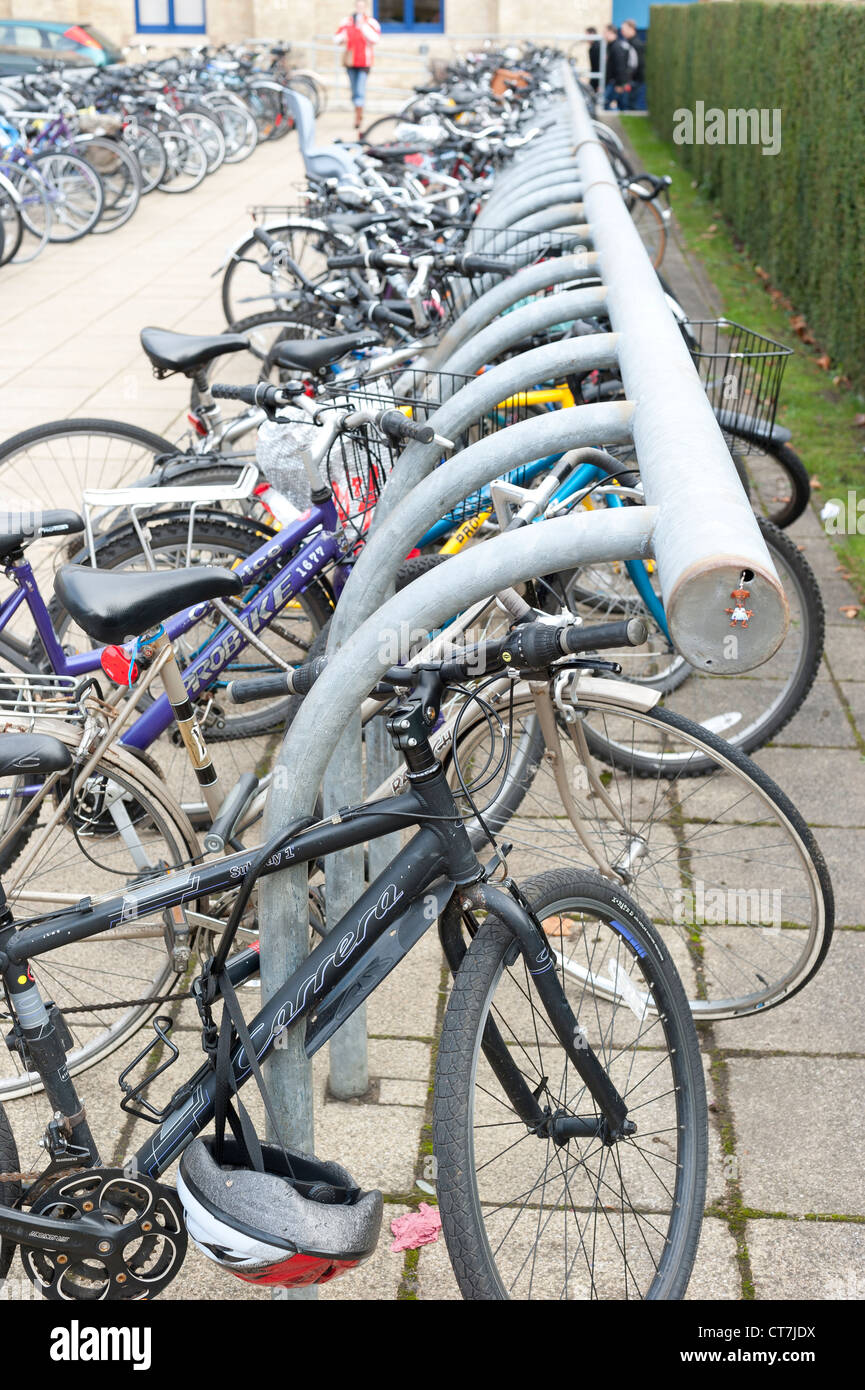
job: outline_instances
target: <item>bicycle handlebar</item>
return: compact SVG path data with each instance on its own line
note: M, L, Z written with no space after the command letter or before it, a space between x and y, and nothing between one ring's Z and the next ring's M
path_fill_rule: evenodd
M587 627L575 624L555 625L540 621L521 623L504 638L480 644L457 657L437 664L443 684L459 682L483 672L488 674L498 667L537 670L545 669L563 656L625 646L638 646L647 640L648 626L641 617ZM328 657L319 657L290 671L241 681L231 681L226 688L227 699L238 704L293 694L305 696L326 667ZM413 684L423 667L392 667L382 678L382 686Z
M214 384L211 388L211 393L215 398L239 401L251 406L258 406L268 410L272 410L291 404L293 400L305 393L302 383L292 382L277 386L259 382L253 385L237 386L222 384Z

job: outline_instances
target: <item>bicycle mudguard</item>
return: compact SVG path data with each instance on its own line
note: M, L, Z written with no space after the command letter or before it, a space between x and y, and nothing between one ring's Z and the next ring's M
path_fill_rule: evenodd
M454 892L456 885L448 879L439 879L430 885L422 897L415 899L409 907L362 957L355 966L346 971L307 1023L304 1047L307 1056L311 1057L318 1050L400 962L444 911Z

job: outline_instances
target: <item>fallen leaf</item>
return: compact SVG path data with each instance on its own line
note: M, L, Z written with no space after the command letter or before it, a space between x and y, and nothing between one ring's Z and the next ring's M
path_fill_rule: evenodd
M852 605L847 605L839 607L839 612L844 616L849 619L855 618L859 612L859 607Z
M822 484L818 478L813 475L810 480L810 485L811 489L815 491L822 490Z
M561 937L566 938L570 937L577 924L572 919L565 917L560 917L557 919L543 922L544 933L550 937L558 938Z
M757 264L754 268L755 274L760 278L766 282L768 282L770 278L769 273Z
M824 370L828 371L831 365L831 359L829 354L825 354L818 358L817 359L817 365Z
M865 413L859 413L854 418L854 425L861 428L865 426Z

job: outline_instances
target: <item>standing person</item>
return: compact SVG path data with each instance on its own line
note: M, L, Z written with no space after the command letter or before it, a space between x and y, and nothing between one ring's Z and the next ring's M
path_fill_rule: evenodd
M597 34L597 29L590 25L586 29L586 34L593 36L588 49L588 57L590 73L589 83L595 93L599 91L600 77L593 75L600 71L600 60L601 44Z
M605 105L609 108L610 103L609 96L612 87L612 97L620 112L627 111L631 106L636 74L639 64L639 57L636 49L625 36L624 25L608 48L607 84Z
M635 110L644 110L646 106L645 91L645 44L639 37L635 21L628 19L621 25L621 32L623 37L637 55L637 62L633 71L633 78L630 109Z
M373 62L373 50L381 35L381 29L378 21L369 15L367 0L357 0L352 14L343 19L334 37L336 41L344 45L343 61L348 74L355 113L355 129L359 131L362 124L368 74Z
M604 38L606 42L606 59L604 79L604 109L610 109L616 100L616 85L618 81L620 63L617 53L617 46L620 42L618 32L612 24L607 24L604 29Z

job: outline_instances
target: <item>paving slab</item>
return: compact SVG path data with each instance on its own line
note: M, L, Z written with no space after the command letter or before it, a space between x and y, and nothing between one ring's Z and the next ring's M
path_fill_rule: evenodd
M781 1057L745 1058L733 1056L728 1062L730 1093L742 1195L746 1207L795 1215L819 1214L865 1216L865 1180L860 1158L865 1140L865 1113L858 1101L865 1085L865 1059L851 1060L835 1057Z

